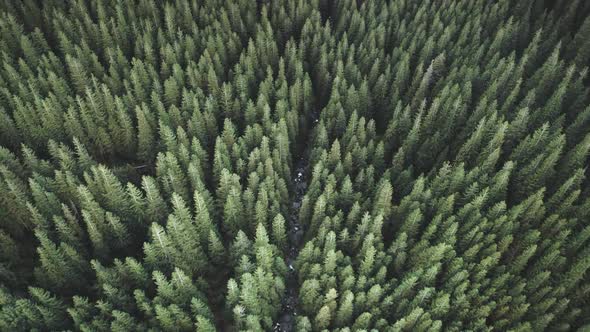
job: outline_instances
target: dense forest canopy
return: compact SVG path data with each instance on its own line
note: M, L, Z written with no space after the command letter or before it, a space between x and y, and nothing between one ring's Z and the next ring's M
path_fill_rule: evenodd
M580 331L590 328L590 81L590 1L581 0L269 0L184 0L163 2L154 0L0 0L0 331Z

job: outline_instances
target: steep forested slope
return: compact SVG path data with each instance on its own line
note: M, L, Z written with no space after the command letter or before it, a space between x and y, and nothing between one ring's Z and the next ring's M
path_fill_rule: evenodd
M103 331L542 331L574 331L590 325L590 193L588 175L590 144L590 100L588 72L590 61L590 2L582 0L447 0L291 0L184 0L169 2L138 0L2 1L0 10L0 331L58 330Z

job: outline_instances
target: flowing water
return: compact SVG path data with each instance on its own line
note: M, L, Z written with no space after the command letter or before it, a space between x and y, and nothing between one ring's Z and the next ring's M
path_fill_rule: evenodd
M295 191L291 205L291 212L288 222L288 234L289 250L285 259L289 271L285 281L286 289L282 302L282 308L278 320L273 327L273 331L280 332L288 332L295 331L295 326L297 313L299 284L297 278L297 272L295 268L295 262L303 242L304 230L299 221L299 211L308 186L308 180L307 173L309 169L308 150L310 144L307 144L305 150L298 158L295 164L294 176L292 180ZM314 113L313 120L314 125L318 122L317 118Z

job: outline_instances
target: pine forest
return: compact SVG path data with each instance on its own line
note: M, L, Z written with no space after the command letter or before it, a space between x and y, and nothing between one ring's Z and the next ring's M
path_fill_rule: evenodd
M385 331L590 331L590 0L0 0L0 331L277 331Z

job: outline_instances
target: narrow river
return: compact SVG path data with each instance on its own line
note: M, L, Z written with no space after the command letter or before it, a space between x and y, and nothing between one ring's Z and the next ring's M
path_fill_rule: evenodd
M302 202L307 190L308 183L309 159L310 148L312 144L311 139L307 139L305 149L301 155L297 157L293 174L294 193L291 205L291 212L288 221L288 232L289 250L285 259L289 272L285 280L286 290L282 302L282 308L277 321L273 327L273 331L280 332L295 332L298 301L299 285L295 263L301 247L303 243L304 231L303 226L299 221L299 212ZM316 114L312 114L313 126L318 122Z

